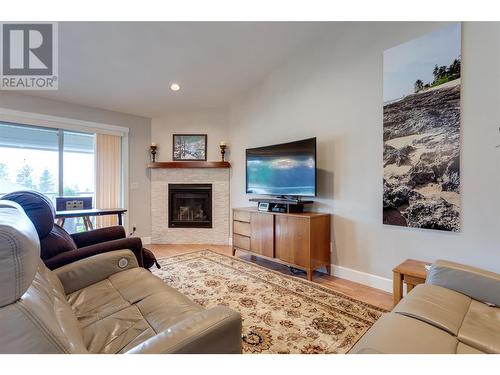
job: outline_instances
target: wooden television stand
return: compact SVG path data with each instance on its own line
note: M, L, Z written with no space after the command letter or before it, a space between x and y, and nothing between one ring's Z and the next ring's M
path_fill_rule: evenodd
M233 256L237 249L306 271L308 280L312 280L312 275L315 269L326 265L327 272L330 273L330 214L313 212L291 213L265 212L258 211L257 208L238 208L233 210Z

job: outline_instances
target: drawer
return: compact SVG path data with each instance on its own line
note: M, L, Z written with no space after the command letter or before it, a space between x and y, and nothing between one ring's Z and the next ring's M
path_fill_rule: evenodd
M404 275L404 282L408 284L415 285L415 286L420 284L425 283L425 279L423 278L416 277L407 275Z
M233 211L233 219L236 221L244 222L249 223L250 221L250 212L246 211L242 211L237 210Z
M237 221L233 221L233 231L234 233L249 237L251 232L250 225L250 223L241 222Z
M234 234L233 237L233 246L246 250L250 250L250 238L245 236L237 235L239 234Z

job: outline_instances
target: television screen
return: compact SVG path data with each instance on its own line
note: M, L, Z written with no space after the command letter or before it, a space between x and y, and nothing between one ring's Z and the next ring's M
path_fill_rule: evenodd
M246 192L252 194L258 194L292 196L316 196L316 138L305 139L305 140L263 147L248 149L246 151Z

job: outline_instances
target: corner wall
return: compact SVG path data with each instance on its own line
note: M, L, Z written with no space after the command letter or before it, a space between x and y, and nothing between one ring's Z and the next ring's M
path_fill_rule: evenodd
M253 147L316 136L318 140L319 196L313 209L332 213L332 263L339 274L382 287L390 282L392 268L405 259L412 258L430 261L443 258L473 265L500 272L500 150L494 148L500 141L498 129L500 117L500 23L464 23L462 31L462 124L461 165L462 233L452 233L382 225L382 188L383 172L382 155L383 51L443 26L443 23L333 23L331 31L320 43L272 73L265 81L232 107L230 121L230 147L232 151L231 207L250 206L245 192L245 148Z
M184 112L176 113L152 119L152 142L159 143L159 152L157 155L159 161L171 161L173 149L173 134L207 134L207 161L217 161L221 160L219 144L221 140L228 141L229 132L228 127L228 112L224 109L205 109L189 112ZM228 160L228 154L226 154L226 160Z

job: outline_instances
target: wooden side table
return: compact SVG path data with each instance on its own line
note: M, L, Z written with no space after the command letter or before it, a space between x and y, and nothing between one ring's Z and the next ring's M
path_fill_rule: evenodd
M403 283L407 284L407 292L410 292L416 285L424 283L427 275L427 271L426 266L431 264L430 263L412 259L408 259L393 269L393 301L394 307L403 297Z

